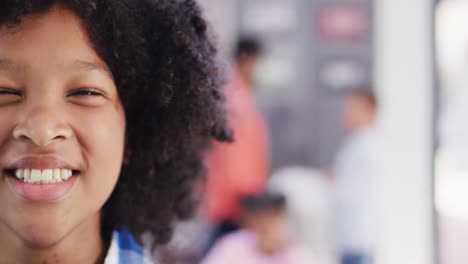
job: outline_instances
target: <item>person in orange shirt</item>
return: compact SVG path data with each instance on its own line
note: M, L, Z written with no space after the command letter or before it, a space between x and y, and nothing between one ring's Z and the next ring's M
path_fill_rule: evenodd
M257 108L253 85L253 73L261 52L260 44L255 39L241 38L238 43L235 54L236 68L232 81L226 87L225 92L228 114L228 123L234 131L234 142L230 144L222 144L214 143L212 151L208 155L206 160L209 171L206 189L206 203L207 217L216 227L213 241L223 235L238 228L238 220L240 213L239 201L243 197L263 192L267 183L270 165L269 156L269 139L266 124L264 118Z

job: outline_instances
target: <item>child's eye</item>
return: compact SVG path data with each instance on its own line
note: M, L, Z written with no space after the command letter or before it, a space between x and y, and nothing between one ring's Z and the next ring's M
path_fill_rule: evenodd
M83 89L80 89L73 91L68 95L72 96L102 96L104 95L100 92L94 89L85 88L81 88Z
M97 89L91 88L81 88L70 91L68 94L69 101L77 105L86 106L99 106L105 103L107 98L105 93Z
M0 87L0 106L4 106L12 104L14 104L20 101L22 97L22 93L19 91L14 89L4 88Z
M0 87L0 96L3 95L12 95L21 96L21 92L18 91L13 89L3 88Z

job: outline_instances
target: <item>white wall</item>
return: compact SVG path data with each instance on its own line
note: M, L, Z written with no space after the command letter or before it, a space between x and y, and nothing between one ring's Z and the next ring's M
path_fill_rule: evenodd
M231 53L232 45L235 42L237 34L238 19L237 8L238 0L196 0L201 6L207 19L212 27L216 35L220 50L221 55L222 59L228 59Z
M384 197L380 245L378 249L378 264L434 264L433 256L434 252L433 239L431 180L432 152L432 111L433 105L432 40L432 0L375 0L376 85L381 105L380 122L386 157L384 165L386 179L382 183L385 188L383 193Z

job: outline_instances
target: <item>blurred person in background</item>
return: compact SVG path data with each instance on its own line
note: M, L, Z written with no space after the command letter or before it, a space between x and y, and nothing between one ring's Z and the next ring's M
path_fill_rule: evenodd
M288 166L274 172L268 184L268 189L278 192L285 195L288 204L287 209L288 217L295 240L314 254L316 261L322 264L337 264L335 245L333 235L332 194L332 187L325 172L317 169L298 166Z
M235 53L235 71L231 81L226 87L225 93L228 112L228 124L234 131L234 144L222 144L214 143L212 151L207 155L207 162L209 173L206 188L205 206L208 219L214 226L214 234L209 246L213 244L216 239L227 233L234 231L238 228L238 220L240 212L239 201L241 197L263 192L265 188L269 171L269 151L268 134L264 118L257 109L255 98L253 83L254 70L261 53L260 43L256 39L243 37L238 41Z
M332 174L334 179L336 195L336 209L335 213L337 238L337 244L342 264L372 264L376 241L377 209L376 185L378 174L378 143L376 137L374 124L377 108L377 100L370 88L362 89L363 88L346 92L343 114L344 125L349 134L347 138L340 148L332 168Z
M243 217L243 229L225 236L217 242L202 264L293 264L313 264L315 263L305 250L294 243L289 234L286 213L286 200L284 196L278 193L268 192L259 195L246 197L242 199Z

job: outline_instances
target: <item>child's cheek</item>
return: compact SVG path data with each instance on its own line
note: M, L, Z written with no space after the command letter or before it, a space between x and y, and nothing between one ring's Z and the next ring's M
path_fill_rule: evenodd
M125 120L122 111L117 111L111 107L105 108L95 109L92 114L83 115L77 133L79 133L78 137L82 148L81 152L86 162L87 166L82 176L84 185L89 191L89 195L97 195L96 200L105 201L113 190L118 178L123 160L125 128Z

